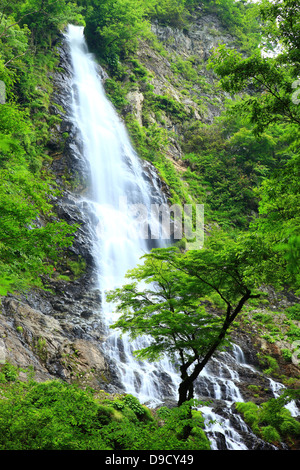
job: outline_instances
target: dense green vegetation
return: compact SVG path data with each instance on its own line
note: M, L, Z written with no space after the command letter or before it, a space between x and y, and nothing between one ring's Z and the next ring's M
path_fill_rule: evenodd
M281 443L286 437L291 443L293 439L298 439L300 435L300 423L292 417L290 411L283 406L289 401L287 394L282 394L282 396L276 399L272 399L258 407L254 402L242 403L237 403L236 407L239 412L241 412L246 422L256 434L264 440L271 443Z
M76 386L56 381L38 383L31 379L25 383L18 380L18 369L6 363L0 374L1 391L0 412L0 450L163 450L206 450L211 447L203 430L203 419L200 412L194 410L190 417L190 406L184 405L179 408L170 409L162 407L154 413L131 395L121 395L111 396L104 392L91 389L83 390ZM189 403L195 409L197 402Z
M299 50L299 6L295 0L265 0L256 4L226 0L104 0L15 0L0 0L0 65L1 95L5 84L6 102L0 105L0 296L47 285L46 280L70 244L75 228L57 219L52 201L60 191L49 169L51 161L48 145L53 127L59 118L49 113L52 89L51 76L58 66L54 45L61 30L70 22L84 25L88 44L110 75L105 85L112 102L123 115L132 139L141 157L152 162L170 188L173 203L204 203L208 234L203 251L185 252L183 242L177 250L157 250L145 257L145 265L136 267L128 276L133 282L109 295L120 302L121 317L115 326L136 335L147 333L153 336L153 344L136 355L154 360L163 352L173 356L179 352L182 383L179 392L179 407L171 410L163 407L154 414L131 396L112 397L96 390L85 390L59 382L37 383L32 380L18 382L16 369L9 364L1 365L0 449L109 449L114 450L209 449L200 413L193 409L193 382L215 350L225 344L241 312L250 313L242 322L254 325L270 343L283 337L291 343L299 339L299 308L294 304L285 310L284 333L275 321L278 312L252 312L251 305L262 300L265 285L300 295L299 255L300 251L299 220ZM184 57L168 52L151 31L151 22L186 31L193 15L216 14L226 32L236 37L236 48L220 45L206 63L198 57ZM258 435L273 443L299 436L299 425L283 407L290 396L268 402L259 407L251 402L236 405ZM150 72L137 55L141 41L170 62L170 83L180 89L180 101L168 93L155 93ZM128 91L139 90L144 95L142 125L126 109ZM183 152L179 162L184 171L178 172L173 160L167 158L170 141L179 143ZM270 57L261 54L257 44L282 48L277 55ZM139 291L135 281L156 281L158 290ZM272 357L262 358L265 373L273 374L277 366ZM206 119L209 104L223 109L211 124ZM290 362L293 351L292 346L281 353ZM74 266L75 275L83 269L83 262ZM188 97L194 105L184 105L183 97ZM167 119L177 131L168 129ZM193 364L195 368L191 374L186 371ZM195 108L201 118L195 120Z
M57 58L52 52L52 45L61 29L70 21L86 25L86 33L90 46L98 52L112 75L112 86L116 103L125 103L123 86L115 79L125 74L124 59L131 60L133 81L142 79L148 90L147 102L150 109L157 111L162 110L172 114L180 123L188 118L183 106L169 96L154 95L147 83L147 73L133 55L138 46L140 38L147 38L152 42L156 42L150 28L150 22L154 21L179 27L187 25L191 14L197 6L197 2L191 0L174 2L153 0L136 2L125 0L99 2L91 0L67 1L19 0L12 5L5 0L1 0L0 47L0 79L5 84L6 102L0 109L1 131L0 137L1 147L1 198L0 257L1 269L0 293L5 294L11 287L20 289L34 284L41 285L41 274L51 274L53 264L59 256L59 251L71 244L73 230L68 226L56 220L52 210L51 199L56 190L53 177L46 169L49 160L47 148L52 126L58 117L49 115L48 110L52 88L51 83L51 73L57 65ZM153 125L140 129L128 116L128 125L143 157L153 161L170 184L176 202L191 199L170 163L161 157L160 149L167 144L168 137L160 127ZM223 3L205 2L205 9L221 14L223 23L233 25L232 19L236 16L236 7L226 5L226 15ZM183 66L190 80L196 79L194 70L179 61L176 68ZM241 21L241 29L249 27L249 21ZM190 181L196 179L193 174Z
M74 229L56 218L51 201L58 193L54 178L46 169L46 165L49 160L47 148L51 127L58 118L49 115L48 110L52 88L49 76L57 65L57 58L51 51L51 41L56 38L60 27L68 20L79 16L70 3L60 2L19 1L12 4L3 0L0 4L1 13L0 32L0 78L5 85L5 104L0 105L0 290L0 295L4 295L10 289L25 289L33 285L42 286L41 277L52 273L55 262L59 259L61 251L71 244Z

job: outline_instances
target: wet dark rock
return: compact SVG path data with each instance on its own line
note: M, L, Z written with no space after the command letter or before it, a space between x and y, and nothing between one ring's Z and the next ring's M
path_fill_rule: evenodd
M225 434L219 433L221 432L216 432L214 436L216 438L218 447L218 450L228 450L228 447L226 443L226 439L224 435Z
M57 49L60 59L58 70L54 73L53 84L54 90L51 101L49 112L60 117L61 123L52 129L52 138L49 143L50 156L53 156L52 168L57 177L66 177L73 181L80 193L86 189L90 178L90 170L89 165L82 153L82 138L72 119L73 112L71 106L72 98L72 94L76 92L73 88L72 79L73 75L71 58L69 48L62 37Z
M170 190L168 186L159 176L158 171L154 166L154 165L147 161L144 160L141 162L143 170L143 175L144 179L150 183L150 187L152 190L151 195L151 199L153 204L157 203L160 205L162 202L161 197L163 192L165 198L164 203L167 203L170 198L171 200L171 195Z

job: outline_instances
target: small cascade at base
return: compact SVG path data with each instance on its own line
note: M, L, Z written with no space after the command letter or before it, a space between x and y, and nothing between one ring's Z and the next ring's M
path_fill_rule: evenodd
M240 390L239 385L244 381L246 376L259 379L262 375L255 367L246 362L243 350L236 344L232 344L232 350L218 353L218 357L213 358L203 371L196 383L195 389L198 396L203 400L212 401L212 406L206 405L199 408L205 420L205 429L211 443L212 450L277 450L276 446L267 443L257 437L234 409L234 404L240 402L244 402L243 394ZM270 384L270 389L271 397L277 398L279 395L279 390L286 388L281 384L271 379L267 379ZM291 402L286 406L294 417L299 416L299 411L295 403Z

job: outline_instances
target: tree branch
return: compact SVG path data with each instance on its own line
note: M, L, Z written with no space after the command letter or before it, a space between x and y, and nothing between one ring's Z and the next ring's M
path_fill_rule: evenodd
M29 51L27 49L26 51L14 57L13 57L7 61L4 65L5 68L11 61L12 61L24 55Z
M34 10L27 13L22 16L19 20L14 23L13 23L6 27L0 35L0 40L8 30L9 29L14 26L19 24L25 17L35 13L44 13L46 14L47 12L43 10L44 5L44 1L42 1L42 5L41 6L38 10ZM53 4L58 3L59 0L55 0L55 1L49 4L48 6L52 6Z

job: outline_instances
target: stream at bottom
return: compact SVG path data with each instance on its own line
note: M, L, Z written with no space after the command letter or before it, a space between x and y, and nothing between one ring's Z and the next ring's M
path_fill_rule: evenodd
M248 397L244 399L241 385L253 384L260 381L268 392L268 398L278 397L284 386L267 377L246 361L243 351L237 344L233 344L231 349L217 354L207 365L195 383L195 397L200 399L203 404L199 408L205 420L205 431L210 441L212 450L278 450L278 448L262 440L253 433L251 429L236 411L234 403L248 401ZM118 367L127 368L127 375L134 374L137 380L130 381L130 387L125 391L135 395L143 403L151 407L157 407L168 401L176 403L179 382L179 378L168 361L160 364L161 368L155 367L150 364L139 364L145 370L139 372L151 378L150 382L154 383L150 390L145 387L145 380L138 379L138 364L136 360L135 371L130 372L131 364L120 354ZM299 416L299 411L295 403L291 402L287 407L295 418ZM164 372L158 372L159 369Z
M207 435L210 440L212 450L277 450L278 448L273 445L267 443L255 435L250 428L236 411L234 405L237 402L243 402L249 400L244 398L239 385L243 383L255 383L255 378L261 380L269 391L269 398L280 396L280 391L284 386L265 376L254 367L246 362L243 351L240 346L234 344L231 351L222 352L218 354L218 358L212 358L210 363L207 366L197 381L195 389L197 396L209 402L211 399L211 404L205 405L199 408L205 420L205 430ZM291 402L286 406L294 417L299 416L299 411L295 403Z

